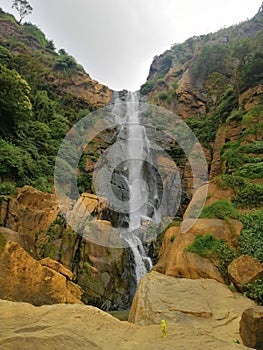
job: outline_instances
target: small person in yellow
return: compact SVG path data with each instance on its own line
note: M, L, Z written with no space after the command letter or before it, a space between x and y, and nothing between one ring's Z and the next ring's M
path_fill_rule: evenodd
M162 336L163 338L167 337L167 326L165 320L162 320L161 323L162 332Z

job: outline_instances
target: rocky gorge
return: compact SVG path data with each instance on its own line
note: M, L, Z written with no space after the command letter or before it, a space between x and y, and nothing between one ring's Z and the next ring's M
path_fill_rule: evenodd
M180 349L263 349L263 258L262 231L263 209L262 157L263 151L262 58L261 54L263 22L262 7L254 18L238 25L205 36L190 38L185 43L175 46L154 60L147 81L141 88L142 99L162 107L177 115L192 129L202 148L207 164L209 182L196 177L189 161L178 140L159 138L159 144L169 155L169 161L157 153L157 165L165 169L169 176L175 170L180 175L182 190L180 206L176 215L155 239L143 246L155 266L137 283L135 271L136 259L131 248L110 247L111 229L120 224L120 216L110 207L107 199L95 193L92 177L98 160L116 140L116 129L103 131L84 147L77 172L79 197L74 203L65 203L69 209L67 215L63 215L53 187L53 171L48 164L54 164L59 143L69 130L74 134L74 124L91 111L109 104L114 94L110 89L92 80L67 53L50 49L50 44L36 28L19 25L11 16L0 11L0 75L18 69L16 79L24 78L36 95L28 94L31 106L27 112L32 120L24 119L30 126L27 136L18 133L21 125L9 125L8 118L2 121L0 177L1 182L0 211L0 349L106 349ZM87 213L93 217L90 228L95 236L99 236L103 244L96 244L74 230L66 220L72 215L77 223ZM122 170L115 173L113 184L116 192L125 187L125 176L119 181ZM122 322L106 312L129 310L128 320ZM162 339L161 322L164 318L167 324L168 336ZM128 92L122 91L118 95L125 101ZM199 216L194 216L201 203L203 207ZM32 139L32 131L43 138ZM70 172L70 168L64 167L63 176ZM147 233L148 225L145 219L143 230ZM249 54L242 56L244 45ZM160 128L167 122L159 120ZM70 189L65 186L62 190L66 193ZM208 63L211 54L215 59ZM149 166L146 172L154 172ZM0 109L3 103L0 94ZM173 160L177 168L171 166Z

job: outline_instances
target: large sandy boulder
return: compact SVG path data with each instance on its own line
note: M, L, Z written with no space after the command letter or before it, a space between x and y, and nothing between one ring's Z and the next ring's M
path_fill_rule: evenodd
M181 227L172 227L166 232L162 246L160 250L159 259L158 263L154 266L154 270L174 277L180 277L196 279L197 278L212 278L220 282L224 283L224 280L215 263L195 253L186 251L186 248L193 243L196 237L200 235L212 234L215 238L224 240L228 245L233 247L241 230L242 224L238 221L232 219L230 224L221 219L197 219L191 229L185 233L181 231Z
M211 279L201 279L195 280L179 278L179 279L154 272L150 272L141 280L130 311L129 321L139 325L160 324L162 319L166 320L167 324L172 323L176 323L176 325L188 325L208 332L215 336L231 341L234 339L239 339L239 321L242 314L246 308L255 306L255 303L239 294L231 292L227 286Z
M258 279L263 278L263 264L262 264L256 259L248 255L243 255L232 261L228 267L228 274L235 286L239 291L243 291L243 286L247 284L251 283Z
M65 276L49 267L43 266L26 252L18 243L12 242L8 242L3 249L0 258L0 298L15 301L22 301L37 305L61 303L81 303L81 298L82 292L81 288L77 286L66 278Z
M98 309L91 306L81 305L67 305L63 304L35 307L29 304L21 303L14 303L7 301L0 301L0 348L7 350L25 349L30 350L44 350L48 349L65 350L79 349L98 350L132 350L137 349L141 350L158 349L166 350L175 349L190 349L201 350L206 349L221 350L248 349L243 346L234 344L233 339L229 341L223 336L217 337L201 329L182 324L168 323L168 338L162 338L160 325L153 325L142 327L126 322L122 322Z

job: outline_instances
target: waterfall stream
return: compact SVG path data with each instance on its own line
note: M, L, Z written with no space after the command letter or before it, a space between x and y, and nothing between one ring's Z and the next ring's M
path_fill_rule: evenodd
M132 251L135 267L136 280L138 285L140 280L152 267L152 260L147 256L147 252L142 242L140 235L140 228L142 224L142 220L146 218L150 219L147 214L147 199L149 195L149 191L144 172L144 165L148 158L150 153L149 142L145 128L139 121L139 98L137 93L128 92L126 99L126 112L125 123L127 130L127 160L126 164L127 170L127 180L129 192L129 201L130 205L129 210L129 234L123 237ZM114 108L116 121L120 123L120 118L118 115L118 105L120 102L119 96L115 96L115 104Z

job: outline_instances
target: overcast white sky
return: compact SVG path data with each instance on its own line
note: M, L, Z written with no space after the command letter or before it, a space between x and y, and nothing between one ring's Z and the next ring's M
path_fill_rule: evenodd
M126 89L136 91L146 80L151 62L154 56L161 53L170 48L173 43L179 43L194 35L200 35L215 31L223 27L238 23L254 16L260 7L262 0L251 0L247 1L235 0L179 0L44 0L28 0L34 9L32 15L25 19L37 25L45 32L47 39L53 39L57 48L63 48L77 59L79 63L83 65L92 78L116 90ZM11 12L12 0L0 0L0 5L4 10Z

